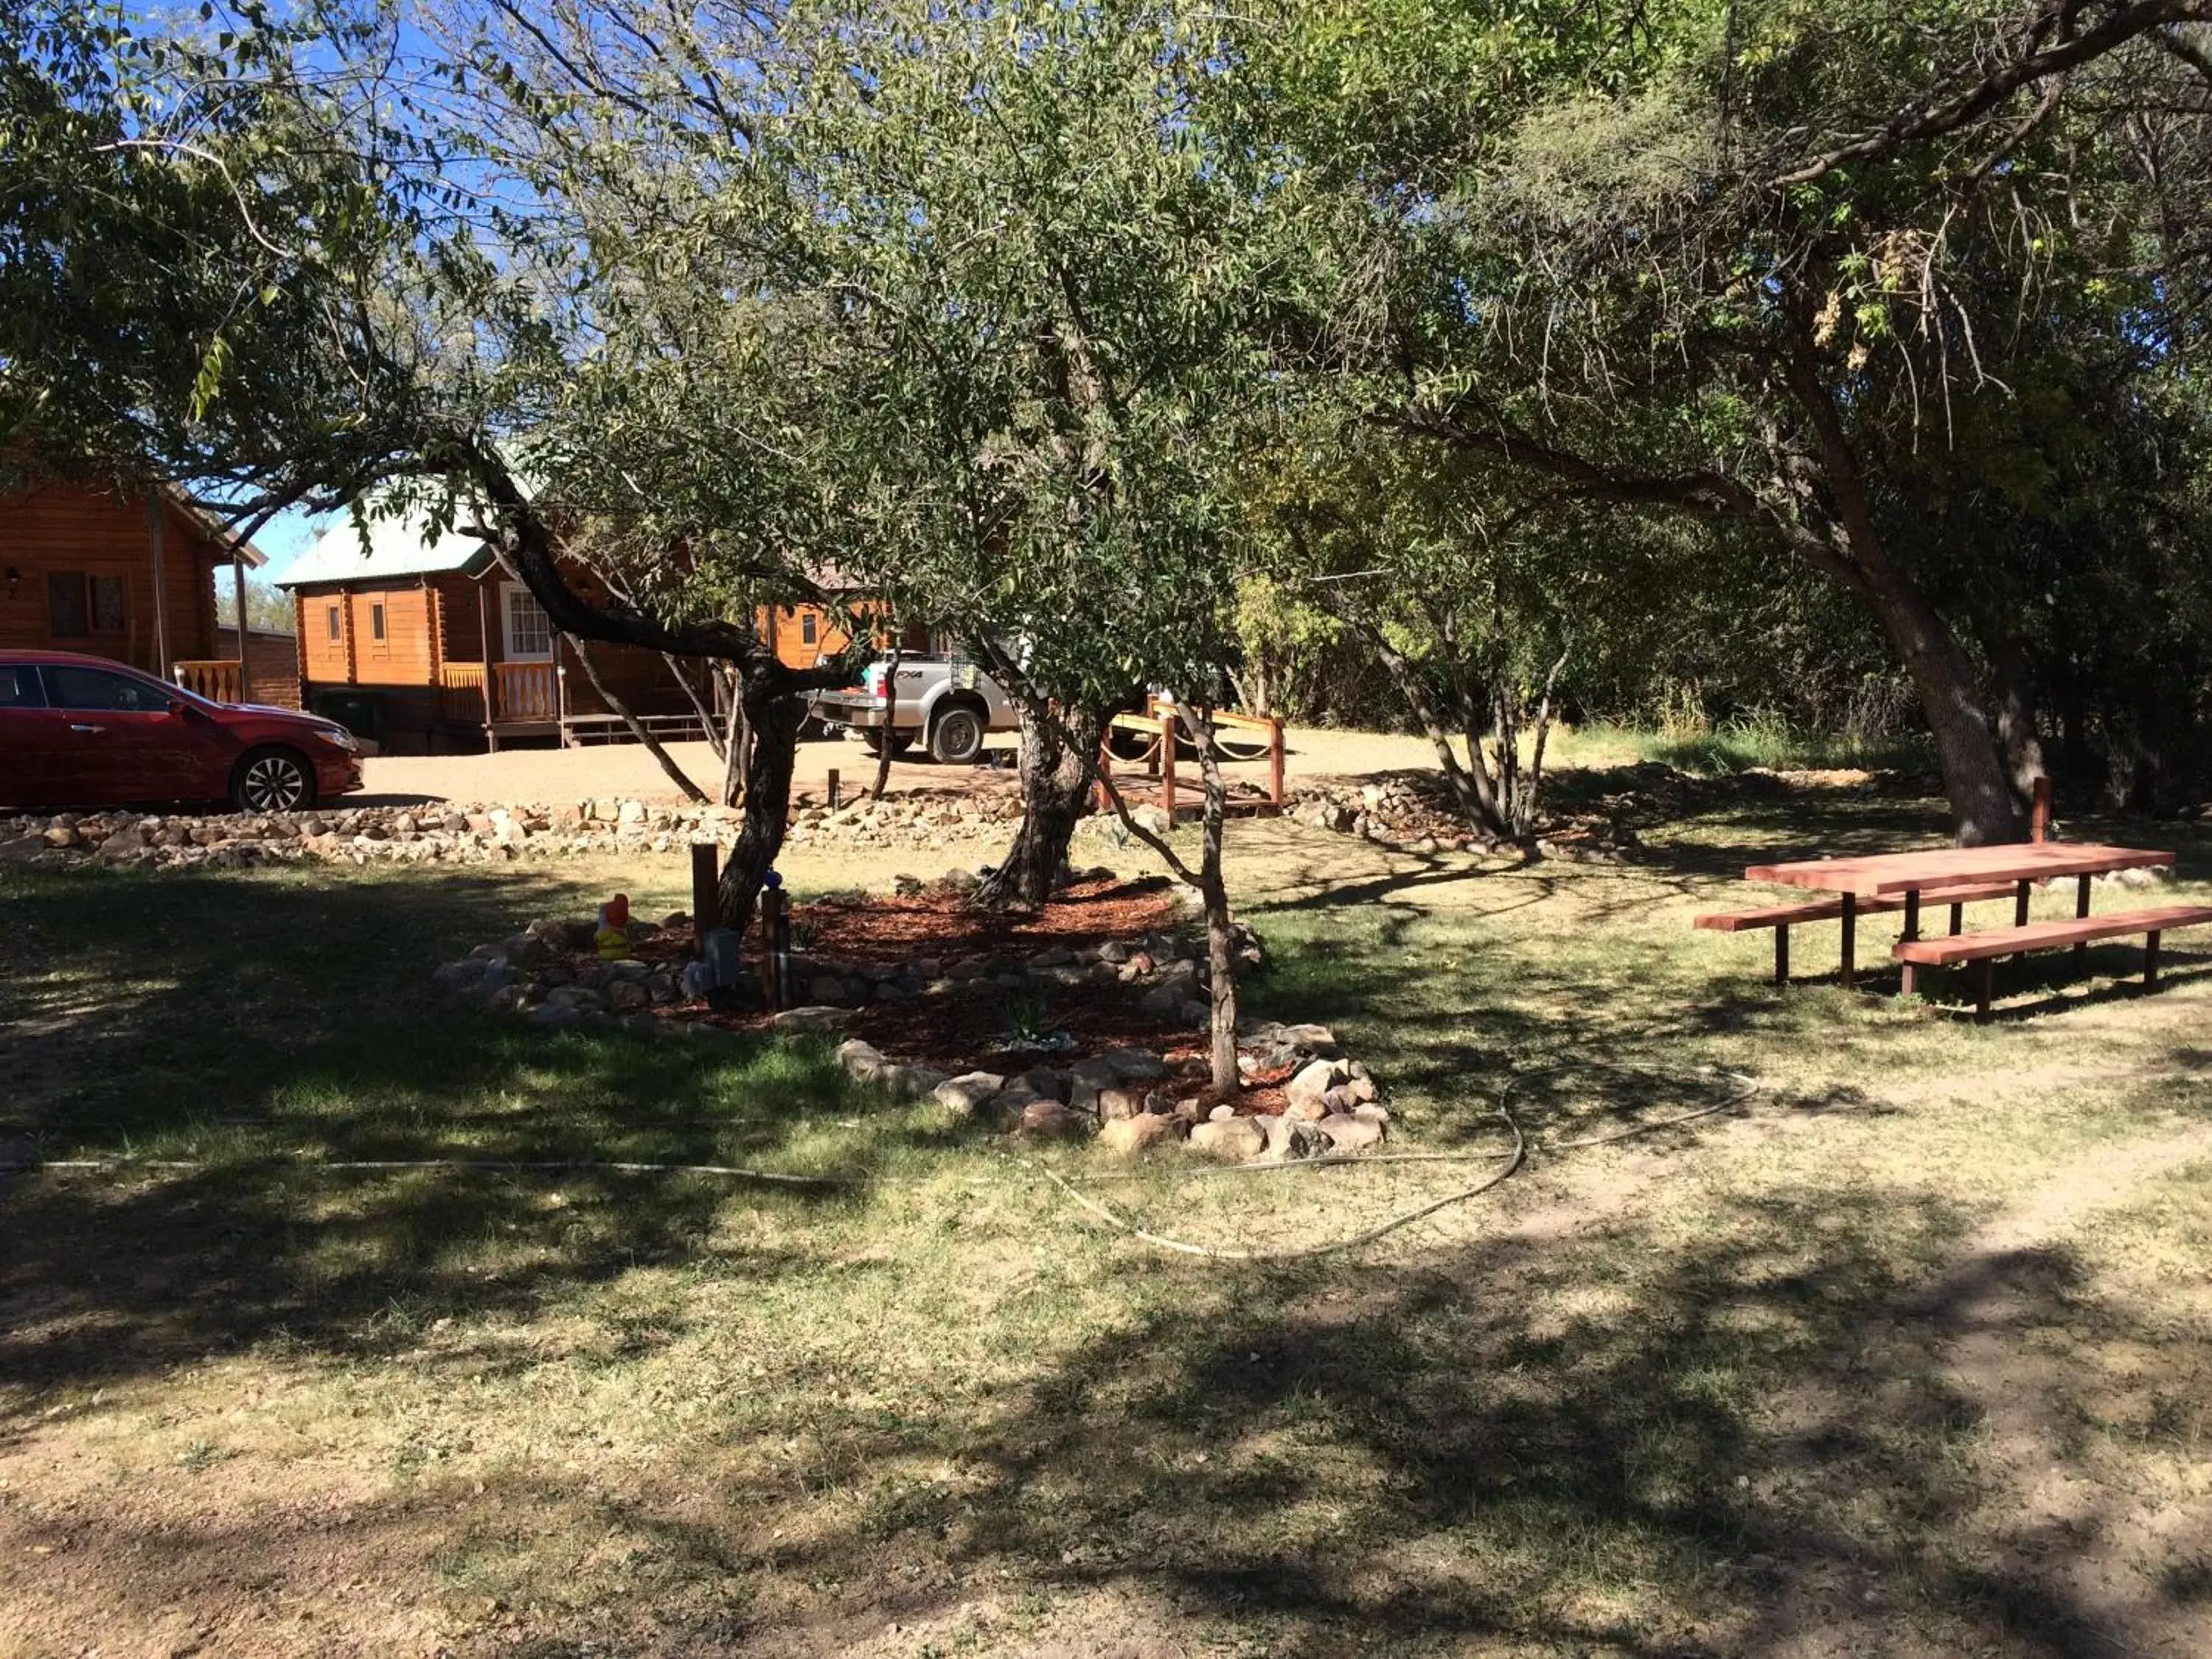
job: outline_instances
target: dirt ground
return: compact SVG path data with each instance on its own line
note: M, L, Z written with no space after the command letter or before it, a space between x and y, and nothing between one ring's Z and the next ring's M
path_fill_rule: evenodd
M647 751L639 745L627 744L559 749L508 750L489 755L377 757L365 764L367 793L357 804L430 801L545 803L612 796L675 803L683 799ZM1402 736L1299 728L1287 734L1288 780L1434 765L1434 756L1422 739ZM794 787L799 793L825 793L829 769L838 769L847 787L872 779L874 760L856 739L808 741L799 747ZM1011 776L988 768L947 767L921 758L894 762L889 787L894 791L966 782L984 787ZM705 743L672 744L671 752L688 775L711 791L720 767ZM1248 765L1229 768L1231 776L1260 780L1265 768ZM993 750L1011 766L1011 746Z

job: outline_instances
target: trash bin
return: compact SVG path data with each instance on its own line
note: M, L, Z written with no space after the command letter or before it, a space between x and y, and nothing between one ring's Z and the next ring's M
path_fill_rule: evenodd
M326 690L316 694L315 711L344 726L358 738L380 739L384 725L382 696L378 692L352 688Z

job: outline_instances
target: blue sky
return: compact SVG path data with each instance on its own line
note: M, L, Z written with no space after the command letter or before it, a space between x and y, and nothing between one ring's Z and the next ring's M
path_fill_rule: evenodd
M325 530L344 516L342 513L312 516L295 508L278 515L254 538L254 544L267 556L268 563L258 574L264 580L273 580L282 575L288 566Z

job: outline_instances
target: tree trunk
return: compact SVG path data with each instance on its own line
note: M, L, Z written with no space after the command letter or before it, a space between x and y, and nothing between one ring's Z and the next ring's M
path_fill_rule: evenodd
M2006 633L1987 649L1990 665L1996 736L2016 799L2022 804L2032 802L2037 781L2047 774L2046 762L2033 714L2025 652L2018 639Z
M750 745L750 734L744 708L741 676L733 670L726 676L728 703L721 749L724 768L720 804L726 807L738 805L744 798L746 756Z
M722 872L718 890L720 924L743 935L750 927L759 891L781 848L787 827L798 734L806 715L804 699L778 690L765 676L747 678L740 682L747 732L744 808L738 840Z
M1390 644L1379 628L1360 623L1355 625L1368 641L1435 750L1441 769L1471 829L1489 836L1510 836L1513 830L1498 809L1481 757L1478 721L1471 717L1464 721L1470 753L1468 764L1462 765L1416 667Z
M1025 701L1022 704L1020 763L1024 811L1013 843L996 869L984 881L971 902L981 908L1035 911L1050 899L1095 781L1105 716L1095 708L1070 708L1055 721Z
M1790 332L1786 342L1785 377L1808 416L1834 510L1832 540L1797 525L1795 550L1859 599L1879 620L1916 687L1934 740L1954 818L1955 840L1963 847L2025 841L2028 830L2021 798L2014 793L1971 663L1952 630L1910 578L1893 567L1875 525L1869 491L1834 397L1821 376L1807 305L1797 295L1789 308Z
M2015 793L1971 663L1954 635L1913 584L1878 559L1871 566L1863 556L1858 561L1868 579L1860 596L1881 623L1914 684L1933 738L1954 820L1955 840L1963 847L2025 841L2028 827L2021 801Z

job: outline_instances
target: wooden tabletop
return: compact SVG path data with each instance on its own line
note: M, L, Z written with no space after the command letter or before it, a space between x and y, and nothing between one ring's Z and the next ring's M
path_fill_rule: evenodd
M2104 873L2118 870L2173 865L2173 852L2069 842L2044 842L1971 848L1953 848L1851 858L1830 859L1751 866L1745 872L1746 879L1873 897L1953 883L2032 879Z

